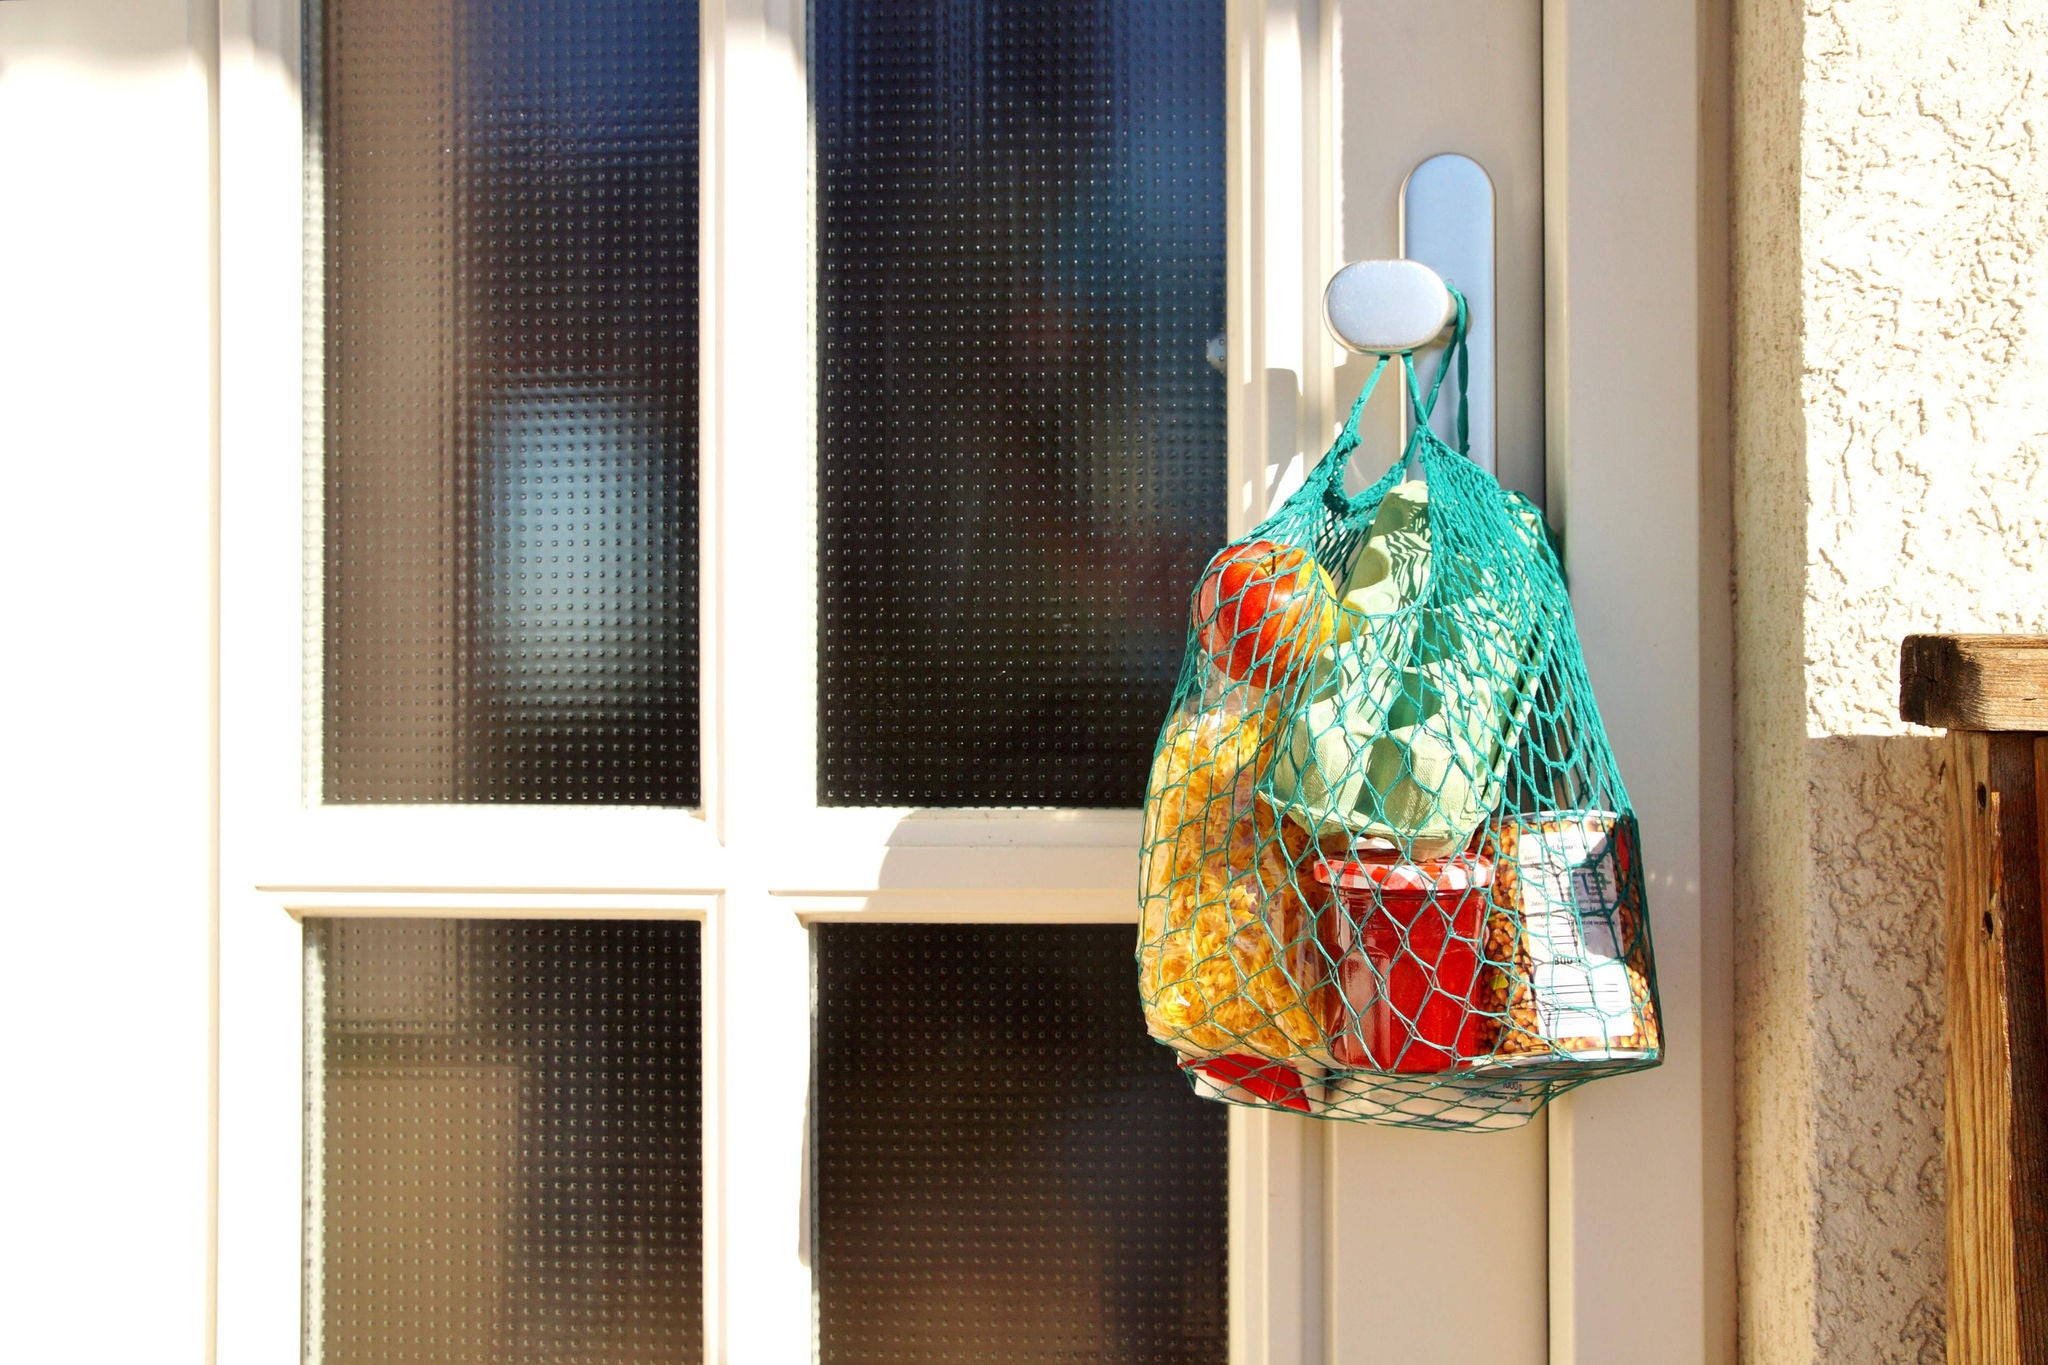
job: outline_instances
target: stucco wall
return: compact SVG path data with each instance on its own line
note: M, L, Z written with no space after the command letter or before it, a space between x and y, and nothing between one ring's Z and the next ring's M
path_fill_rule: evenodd
M2048 580L2042 575L2048 438L2048 169L2036 140L2048 134L2048 15L2028 0L1739 0L1735 35L1738 1025L1742 1357L1747 1361L1931 1362L1943 1359L1938 748L1894 719L1898 640L1916 629L2048 632Z

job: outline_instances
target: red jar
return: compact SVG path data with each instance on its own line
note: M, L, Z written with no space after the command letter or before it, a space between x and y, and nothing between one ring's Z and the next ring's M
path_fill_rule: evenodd
M1335 904L1326 912L1324 942L1335 963L1344 1007L1332 1044L1333 1059L1340 1065L1406 1074L1452 1070L1462 1059L1482 1055L1485 1017L1479 1000L1482 929L1494 872L1492 860L1469 853L1425 862L1404 861L1392 851L1318 860L1316 878L1334 891Z

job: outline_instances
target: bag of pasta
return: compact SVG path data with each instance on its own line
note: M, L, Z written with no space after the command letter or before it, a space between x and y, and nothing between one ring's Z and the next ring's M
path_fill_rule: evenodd
M1462 300L1458 338L1426 395L1407 355L1399 363L1420 417L1403 458L1358 496L1343 490L1370 381L1329 453L1274 514L1212 561L1196 590L1186 661L1150 775L1141 854L1140 997L1151 1034L1174 1049L1199 1090L1220 1099L1335 1118L1468 1130L1519 1126L1556 1095L1591 1078L1656 1065L1662 1049L1635 821L1590 691L1559 565L1536 509L1437 437L1427 423L1446 371L1463 364Z

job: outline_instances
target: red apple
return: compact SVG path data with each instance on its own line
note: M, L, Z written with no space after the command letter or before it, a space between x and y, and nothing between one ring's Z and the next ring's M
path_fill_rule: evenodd
M1195 620L1202 644L1231 677L1263 688L1287 677L1330 642L1336 627L1337 604L1333 582L1306 550L1257 539L1228 547L1211 561L1197 592Z

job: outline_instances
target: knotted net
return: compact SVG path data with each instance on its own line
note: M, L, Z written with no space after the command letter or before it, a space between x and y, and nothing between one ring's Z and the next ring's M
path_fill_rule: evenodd
M1436 436L1427 425L1446 371L1464 362L1462 300L1457 340L1426 395L1408 355L1398 359L1419 416L1404 457L1358 496L1343 491L1370 380L1330 451L1276 512L1214 558L1195 590L1186 659L1150 772L1141 859L1140 986L1146 1021L1203 1093L1228 1101L1337 1119L1456 1129L1519 1127L1554 1096L1595 1077L1655 1066L1662 1050L1636 822L1593 698L1558 561L1536 508Z

